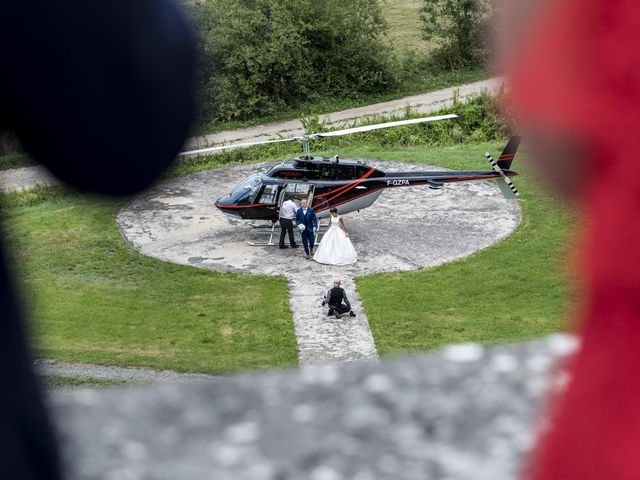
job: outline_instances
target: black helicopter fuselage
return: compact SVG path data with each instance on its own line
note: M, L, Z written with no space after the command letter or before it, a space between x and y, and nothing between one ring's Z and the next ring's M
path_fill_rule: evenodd
M359 160L310 157L304 157L281 163L264 172L256 173L245 179L228 195L217 200L215 204L222 212L234 218L249 220L264 220L277 221L279 214L279 208L286 195L292 195L300 199L306 198L320 217L328 216L330 208L337 208L341 215L366 208L375 202L384 189L425 185L433 189L440 189L448 183L498 178L502 175L494 170L458 171L430 171L384 172ZM502 172L507 176L518 175L513 171L506 169Z

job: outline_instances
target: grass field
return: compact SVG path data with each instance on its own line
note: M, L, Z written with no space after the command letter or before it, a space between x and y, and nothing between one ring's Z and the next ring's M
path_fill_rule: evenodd
M220 273L173 265L139 255L125 244L115 224L115 216L123 202L78 195L62 195L55 189L5 196L4 220L11 254L23 279L24 295L30 307L40 354L60 360L214 373L296 365L296 350L285 279ZM567 228L573 218L536 186L520 159L513 166L523 174L514 180L522 194L523 223L514 234L501 243L468 258L432 269L359 278L357 284L380 354L389 355L420 351L453 342L474 341L492 343L523 340L559 330L568 292L563 276L567 245ZM459 168L484 168L483 151L499 152L501 144L480 144L428 149L415 147L398 150L342 149L342 156L401 160Z
M297 365L297 355L285 279L210 272L171 264L139 255L124 242L115 223L116 214L123 202L86 196L45 194L43 199L32 193L13 195L25 205L15 205L5 210L4 219L11 255L22 278L24 295L34 326L40 355L68 361L137 366L209 373L223 373L237 370ZM27 201L31 195L37 201Z
M428 51L428 43L422 39L422 22L420 18L420 9L424 4L423 0L383 0L381 3L383 13L389 26L389 40L395 51L401 55L425 55Z

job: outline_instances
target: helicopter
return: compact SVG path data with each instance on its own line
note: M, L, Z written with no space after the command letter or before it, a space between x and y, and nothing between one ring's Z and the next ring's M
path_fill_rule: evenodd
M215 205L222 213L234 219L277 221L280 207L288 196L306 199L320 218L329 216L329 210L335 207L340 215L370 207L385 189L425 185L431 189L442 189L447 184L455 182L497 179L502 193L508 198L518 197L518 191L509 178L518 174L510 168L520 142L520 136L512 136L496 162L490 154L485 154L492 168L488 170L458 171L454 170L411 172L385 172L361 160L343 159L337 155L333 157L313 157L310 152L309 141L318 139L386 128L458 118L455 114L444 115L389 122L322 133L306 134L302 136L213 147L184 152L179 156L194 156L229 149L270 143L291 142L303 142L303 156L284 161L263 172L257 172L244 179L227 195L216 200Z

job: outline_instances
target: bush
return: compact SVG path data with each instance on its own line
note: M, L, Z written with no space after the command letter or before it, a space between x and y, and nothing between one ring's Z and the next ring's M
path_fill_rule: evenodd
M322 96L350 97L363 93L381 92L396 84L395 70L391 50L382 40L386 27L377 0L351 0L347 2L339 0L203 0L195 6L194 15L200 34L200 49L202 53L202 64L200 81L202 100L201 119L210 121L243 120L257 115L262 116Z

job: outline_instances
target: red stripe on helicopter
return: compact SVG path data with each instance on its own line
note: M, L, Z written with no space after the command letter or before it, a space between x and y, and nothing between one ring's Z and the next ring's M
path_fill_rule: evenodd
M354 187L369 176L375 171L375 167L373 167L363 175L363 176L356 180L352 182L336 188L327 192L322 195L339 192L332 197L314 206L315 207L321 205L346 192L348 187L352 188ZM238 206L238 205L221 206L217 206L217 208L224 209L237 209L257 207L266 206L274 206L271 204L254 204Z
M373 167L363 175L363 176L352 182L337 188L321 194L323 196L332 193L336 193L331 197L326 199L318 204L314 205L314 209L319 206L325 204L355 187L365 179L371 175L377 168Z
M322 211L339 206L357 199L379 190L389 188L385 185L381 185L381 186L368 189L367 191L338 203L335 203L322 208L316 209L317 206L314 206L314 210L318 212ZM493 178L497 178L501 175L495 174L490 175L474 176L459 177L454 179L442 180L443 183L449 183L458 181L475 180L489 179Z

